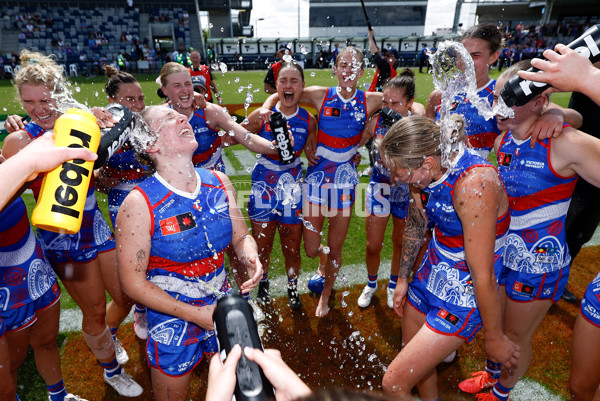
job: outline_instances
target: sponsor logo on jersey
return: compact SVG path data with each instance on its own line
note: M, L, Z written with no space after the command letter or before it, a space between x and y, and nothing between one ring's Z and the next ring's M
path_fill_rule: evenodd
M458 317L443 309L440 309L440 310L437 315L446 321L454 326L458 325L459 319Z
M159 221L161 232L163 236L170 235L186 231L196 227L196 222L191 212L187 212L182 214L167 218Z
M324 110L324 116L331 117L340 117L341 113L341 109L340 108L330 107L325 107Z
M531 295L533 294L534 288L533 286L529 286L519 282L515 282L513 286L513 290L524 294Z
M498 158L498 164L507 167L509 167L511 163L513 155L508 153L500 152L499 151Z

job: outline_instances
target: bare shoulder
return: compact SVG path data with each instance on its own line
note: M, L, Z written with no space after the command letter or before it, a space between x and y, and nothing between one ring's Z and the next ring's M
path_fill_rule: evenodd
M13 156L30 143L31 143L32 139L26 131L22 130L18 130L8 135L3 142L2 153L5 158L8 158Z

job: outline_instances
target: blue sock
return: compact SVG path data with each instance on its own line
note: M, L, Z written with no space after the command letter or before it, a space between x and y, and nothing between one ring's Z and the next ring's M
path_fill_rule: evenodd
M116 340L117 336L117 332L119 327L115 327L117 328L110 328L111 334L113 338L113 340Z
M494 362L488 359L486 361L486 369L484 370L490 374L493 379L498 380L500 377L502 364Z
M512 387L509 388L502 386L499 381L493 388L492 390L492 394L500 401L507 401L509 397L509 394L512 389Z
M63 401L65 396L67 395L67 392L65 388L64 381L62 380L57 383L52 385L46 385L50 397L50 401ZM18 396L17 395L17 400L19 400Z
M377 282L378 276L377 274L375 275L368 275L368 281L367 286L371 288L376 288L377 286Z
M269 281L268 280L268 272L264 272L260 281L263 282Z
M248 292L244 292L246 293L241 293L242 298L247 301L250 301L250 293Z
M291 278L292 277L288 277L288 287L297 287L298 279L297 277Z
M104 369L106 373L107 377L109 377L109 378L122 373L122 369L115 357L111 362L105 363L100 362L100 364Z
M137 313L145 313L146 311L146 307L140 304L136 303L134 307L134 311Z
M388 288L393 289L395 289L397 285L398 280L398 276L396 275L390 275L390 279L388 284Z

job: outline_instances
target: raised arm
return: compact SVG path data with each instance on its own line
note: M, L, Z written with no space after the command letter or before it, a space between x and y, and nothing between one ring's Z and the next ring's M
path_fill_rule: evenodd
M544 51L543 56L548 60L544 60L536 58L532 59L532 66L541 70L543 73L535 72L519 71L518 74L521 78L534 81L549 83L558 91L567 92L576 91L584 94L600 105L600 71L584 56L562 44L555 45L555 51L549 50Z
M488 167L481 167L470 170L468 174L459 180L455 186L453 205L462 223L464 244L466 261L472 277L477 303L484 327L486 352L491 360L502 363L503 367L510 368L518 360L518 346L511 341L503 332L500 298L494 268L494 252L496 236L496 227L498 216L508 210L508 202L502 185L495 169Z
M585 180L596 187L600 187L600 139L594 137L572 128L566 128L562 135L552 140L551 151L550 157L553 168L561 175L566 176L577 174Z
M273 143L255 134L251 133L232 119L229 113L219 106L209 103L206 107L206 114L211 126L225 131L226 133L222 138L225 143L230 144L241 144L253 152L267 154L277 154L277 150Z
M187 321L193 322L206 329L213 330L212 316L215 305L199 307L179 301L171 296L162 289L146 279L151 247L151 216L144 198L139 191L133 190L124 201L117 216L115 233L117 245L117 258L119 269L119 277L124 290L131 298L142 304L159 312L180 318Z

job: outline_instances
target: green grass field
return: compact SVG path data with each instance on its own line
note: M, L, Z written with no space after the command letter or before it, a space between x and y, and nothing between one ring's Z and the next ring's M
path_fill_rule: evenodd
M230 71L226 73L214 73L213 75L225 104L230 105L243 104L248 91L252 92L254 105L262 103L267 97L262 88L265 71ZM106 105L106 98L104 92L105 77L78 77L71 80L73 94L76 100L90 107ZM364 218L353 214L343 253L344 264L364 264L366 242ZM42 400L46 398L45 387L36 371L31 353L19 372L19 391L21 399L34 400ZM15 91L10 81L4 79L0 84L0 96L4 101L1 114L23 114L22 109L16 99ZM156 93L158 86L155 82L157 74L136 75L142 86L148 105L159 104L160 100ZM309 70L304 72L307 85L333 86L337 83L330 70ZM429 94L433 89L432 75L420 74L416 70L416 101L425 104ZM283 258L278 238L276 239L271 259L271 276L284 276ZM391 260L391 223L386 233L381 262ZM60 304L64 310L78 307L65 290ZM553 101L566 108L570 94L554 94ZM302 266L303 271L312 271L316 269L317 261L310 261L304 256ZM108 222L106 196L98 192L97 199ZM250 181L250 175L232 176L233 185L241 185ZM360 82L360 88L371 82L375 70L366 71ZM30 214L35 205L31 195L25 194L24 196ZM233 165L236 159L230 147L224 151ZM495 79L499 74L494 69L490 75ZM369 162L364 160L359 170L366 167ZM362 177L360 182L368 182L368 177ZM64 335L60 336L60 344L64 339ZM324 226L324 233L326 238L327 228Z

